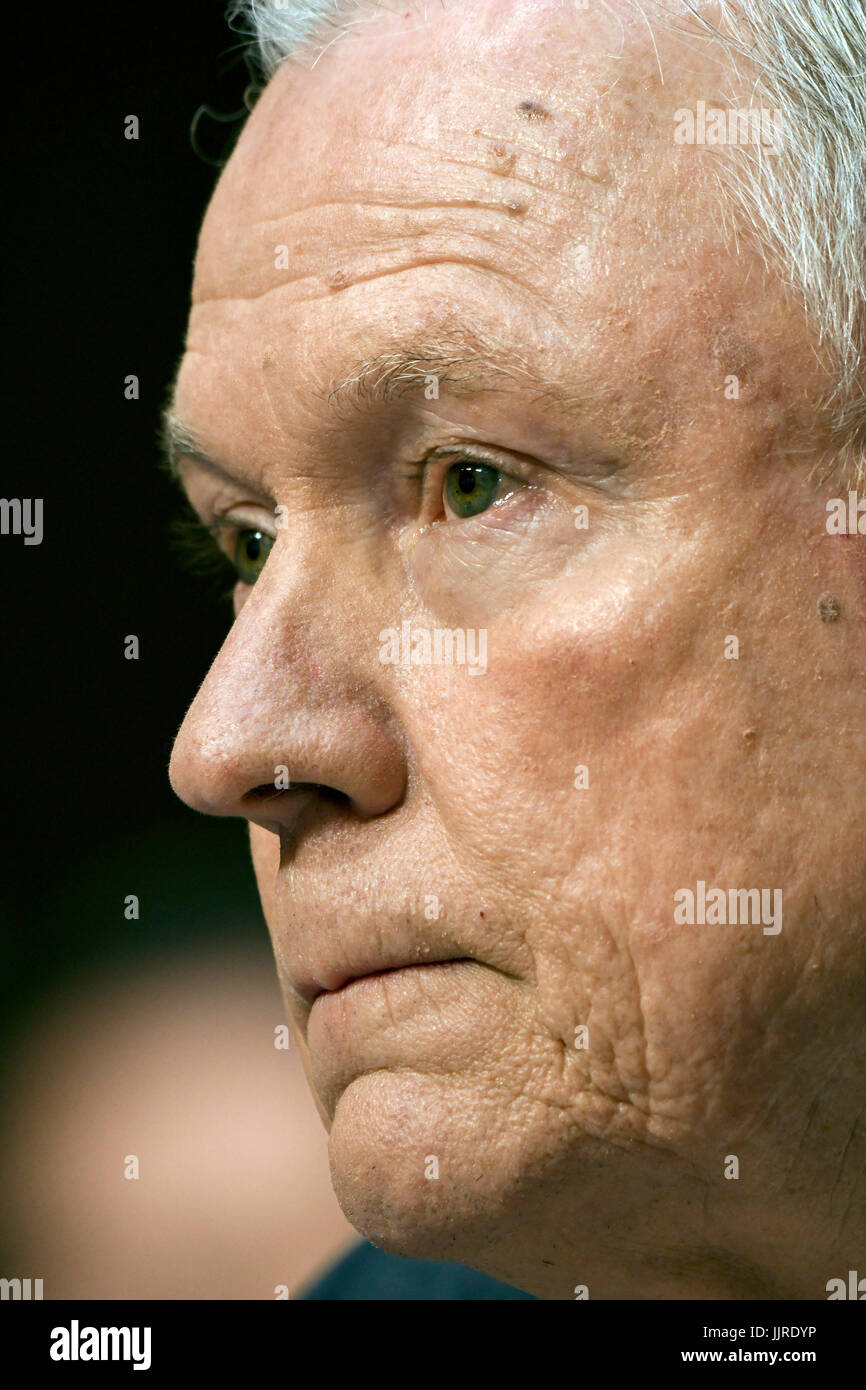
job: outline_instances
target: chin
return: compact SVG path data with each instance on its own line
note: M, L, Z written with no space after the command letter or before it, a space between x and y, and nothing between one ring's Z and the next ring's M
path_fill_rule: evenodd
M450 1078L431 1077L419 1073L376 1071L355 1079L340 1096L330 1130L331 1177L336 1197L347 1219L361 1234L386 1253L418 1259L464 1262L478 1267L476 1253L490 1246L490 1233L506 1224L510 1193L516 1207L514 1172L505 1171L502 1146L485 1115L482 1097L473 1107L470 1088L463 1089Z

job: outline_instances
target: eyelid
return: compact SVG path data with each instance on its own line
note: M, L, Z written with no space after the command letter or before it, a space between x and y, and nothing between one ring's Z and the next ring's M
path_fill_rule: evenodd
M507 460L497 453L483 446L458 443L453 445L440 446L430 451L410 466L413 476L422 476L423 490L422 505L425 513L430 502L435 502L440 510L444 479L451 467L462 461L478 466L486 466L500 473L504 481L511 481L525 488L532 488L537 470L537 465L523 464L511 457ZM475 519L471 517L456 520L469 521ZM443 464L439 469L435 467L436 463Z
M419 460L410 466L417 473L432 463L447 459L454 463L464 459L478 465L485 465L494 468L505 476L513 476L509 468L516 462L518 472L528 473L531 465L522 463L511 455L507 461L502 454L481 445L458 442L454 444L439 446L429 451ZM533 466L532 471L536 471L537 466Z
M268 537L275 542L277 538L275 523L272 530L265 526L260 519L251 519L243 517L233 516L227 512L215 514L210 522L202 521L203 526L214 536L217 543L223 548L222 543L230 537L233 548L239 535L246 531L256 531Z

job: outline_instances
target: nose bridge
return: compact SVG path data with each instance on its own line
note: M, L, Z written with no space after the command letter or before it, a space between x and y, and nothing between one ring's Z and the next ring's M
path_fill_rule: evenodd
M171 780L177 794L195 808L210 814L256 817L257 800L249 793L270 783L281 789L297 783L316 783L343 793L362 815L381 813L400 799L404 785L402 742L383 694L375 684L377 647L363 640L363 633L375 626L365 588L350 578L348 565L323 562L321 553L311 548L299 549L286 541L277 542L216 657L184 720L172 753ZM268 802L269 818L279 820L279 812Z

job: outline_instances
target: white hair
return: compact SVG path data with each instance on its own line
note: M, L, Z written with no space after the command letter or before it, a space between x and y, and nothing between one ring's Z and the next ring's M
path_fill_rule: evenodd
M227 12L229 26L252 38L265 78L270 79L285 59L304 55L315 44L321 45L330 29L334 38L351 27L354 10L356 19L371 8L371 0L231 0Z
M821 473L841 484L866 489L866 7L861 0L715 0L716 23L710 23L702 0L681 0L677 18L664 0L654 0L662 24L680 29L683 8L690 16L689 34L723 45L735 80L744 84L761 106L782 112L784 135L772 157L757 142L737 147L734 158L719 162L719 174L763 257L800 298L823 348L829 352L833 388L817 408L828 413L833 429L830 456L821 460ZM376 8L376 0L234 0L229 9L229 22L253 38L266 79L289 57L298 57L352 29Z

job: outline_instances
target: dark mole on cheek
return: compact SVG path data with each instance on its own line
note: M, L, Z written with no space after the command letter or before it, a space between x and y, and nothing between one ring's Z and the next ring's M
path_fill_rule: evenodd
M519 103L516 109L517 113L527 120L534 120L549 119L551 113L539 104L531 100L526 100Z
M841 615L841 606L838 600L832 594L826 593L818 598L817 609L821 620L825 622L834 622L838 620Z

